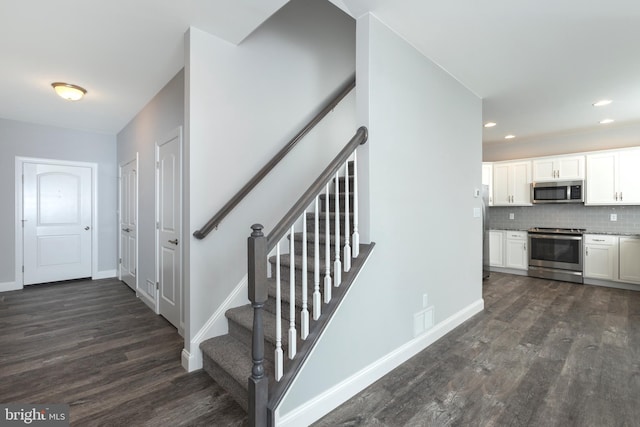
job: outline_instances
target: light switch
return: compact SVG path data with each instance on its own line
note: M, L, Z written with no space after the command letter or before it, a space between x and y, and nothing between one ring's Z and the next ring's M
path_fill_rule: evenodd
M477 207L473 209L473 217L476 218L480 218L481 216L481 209Z

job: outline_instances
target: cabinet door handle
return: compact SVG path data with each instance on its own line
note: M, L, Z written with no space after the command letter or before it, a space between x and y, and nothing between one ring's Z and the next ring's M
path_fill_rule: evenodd
M615 200L618 201L618 192L615 192Z
M127 232L127 233L131 231L129 228L124 228L121 230L126 232Z
M588 248L585 248L585 255L588 256Z
M526 251L526 243L524 243L523 246L523 250Z
M178 240L177 238L174 240L168 240L169 243L176 245L178 245Z
M622 191L621 193L620 191L620 201L623 201Z
M602 239L593 239L594 241L599 242L603 242L606 240Z

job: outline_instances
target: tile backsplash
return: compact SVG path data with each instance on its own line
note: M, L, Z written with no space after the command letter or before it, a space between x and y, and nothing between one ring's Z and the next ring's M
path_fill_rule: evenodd
M489 207L489 221L491 229L520 229L524 230L533 227L584 228L589 232L614 232L640 234L640 206L585 206L581 204L550 204L520 207ZM610 221L611 214L617 214L617 221ZM509 219L510 214L514 214L514 220Z

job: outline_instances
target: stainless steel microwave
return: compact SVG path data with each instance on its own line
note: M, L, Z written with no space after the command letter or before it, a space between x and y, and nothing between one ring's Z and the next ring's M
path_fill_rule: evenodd
M533 204L552 203L584 203L584 181L580 180L575 181L563 181L541 182L533 182L531 185L531 199Z

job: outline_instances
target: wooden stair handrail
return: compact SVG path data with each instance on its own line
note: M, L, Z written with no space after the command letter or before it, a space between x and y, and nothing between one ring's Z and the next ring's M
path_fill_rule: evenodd
M337 105L355 86L355 77L353 77L345 86L335 98L331 101L297 134L246 184L203 226L192 234L198 239L204 239L212 230L216 229L221 221L252 191L260 182L297 144L306 135L330 112L334 109Z
M282 219L267 236L267 252L272 250L280 239L282 239L289 230L291 226L300 216L322 190L335 174L345 163L358 146L366 143L368 138L368 131L366 127L362 126L340 152L325 169L322 173L306 191Z

